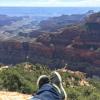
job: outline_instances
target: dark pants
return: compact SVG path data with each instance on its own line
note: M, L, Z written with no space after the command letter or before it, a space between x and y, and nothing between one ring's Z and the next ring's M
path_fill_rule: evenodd
M47 84L43 85L40 89L39 91L38 89L38 92L36 94L31 100L63 100L60 93L50 84Z

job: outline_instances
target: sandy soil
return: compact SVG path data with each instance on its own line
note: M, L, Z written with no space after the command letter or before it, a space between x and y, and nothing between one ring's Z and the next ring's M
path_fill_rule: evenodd
M0 100L30 100L28 99L32 96L31 95L23 94L15 92L12 92L0 91Z

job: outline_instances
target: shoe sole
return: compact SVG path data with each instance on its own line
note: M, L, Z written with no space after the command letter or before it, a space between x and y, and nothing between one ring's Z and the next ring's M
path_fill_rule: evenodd
M54 71L53 74L57 74L56 75L58 78L60 82L60 88L64 94L65 98L64 100L67 100L67 95L64 88L62 83L62 79L60 74L58 72Z

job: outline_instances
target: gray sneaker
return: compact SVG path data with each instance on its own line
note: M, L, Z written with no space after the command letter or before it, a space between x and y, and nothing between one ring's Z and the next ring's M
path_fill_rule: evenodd
M63 100L67 100L67 95L63 86L61 75L56 71L54 71L51 73L50 80L51 84L55 87L62 96Z
M42 75L38 78L37 83L37 85L39 89L45 84L49 83L49 77L46 75Z

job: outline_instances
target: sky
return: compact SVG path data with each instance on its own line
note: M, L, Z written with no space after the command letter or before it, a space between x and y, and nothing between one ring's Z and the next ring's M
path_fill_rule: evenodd
M100 7L100 0L0 0L0 6L19 6L34 7L60 7L58 6L63 7Z

